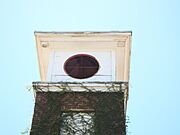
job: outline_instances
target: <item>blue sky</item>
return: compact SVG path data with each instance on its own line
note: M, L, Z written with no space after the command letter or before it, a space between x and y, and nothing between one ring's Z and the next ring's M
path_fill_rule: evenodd
M0 0L0 15L1 19L0 24L1 30L0 35L1 39L0 46L1 47L0 60L1 87L0 91L0 135L20 135L26 128L30 128L34 104L34 98L33 93L28 91L26 87L30 85L32 81L40 81L36 50L35 46L34 31L114 31L122 31L131 30L133 31L131 63L130 95L128 103L128 110L127 114L131 122L128 126L129 135L180 135L180 95L179 87L180 83L180 39L178 33L180 30L180 10L179 6L180 2L177 0L114 0L78 0L74 1L66 0L18 0L14 1L6 0L7 1Z

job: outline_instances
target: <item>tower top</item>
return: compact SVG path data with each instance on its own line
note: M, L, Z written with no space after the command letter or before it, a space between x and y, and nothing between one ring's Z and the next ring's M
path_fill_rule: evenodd
M36 31L35 34L37 50L38 50L38 56L40 71L41 81L49 81L53 82L64 81L129 81L129 73L131 41L132 31L124 31L94 32L42 32ZM79 64L78 61L82 61Z

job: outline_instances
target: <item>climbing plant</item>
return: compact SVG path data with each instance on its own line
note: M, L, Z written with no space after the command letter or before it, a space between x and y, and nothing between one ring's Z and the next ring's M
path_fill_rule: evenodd
M84 83L68 82L50 83L36 82L32 85L37 95L40 94L46 96L41 99L37 99L36 104L39 113L37 117L41 117L32 129L31 135L41 135L39 134L48 135L107 135L125 135L126 133L124 106L125 97L127 93L128 84L123 82L95 82L98 87L94 87L93 83ZM88 105L92 105L90 110L85 109L79 110L63 109L62 107L64 103L59 101L59 97L68 93L73 93L74 95L77 93L82 93L83 97L85 98ZM75 90L75 88L81 90L79 91ZM101 95L96 97L95 95Z

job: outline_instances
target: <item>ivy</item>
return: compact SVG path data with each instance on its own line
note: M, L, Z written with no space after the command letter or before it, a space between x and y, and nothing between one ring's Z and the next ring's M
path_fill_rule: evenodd
M37 102L36 105L40 110L44 110L43 108L46 106L46 111L42 113L41 119L35 129L32 124L32 128L31 135L90 135L114 135L118 134L122 135L126 135L126 128L124 108L124 104L126 101L125 97L125 93L127 93L128 88L128 84L124 82L96 82L92 83L82 82L83 83L77 82L62 82L54 83L48 82L50 83L44 82L34 82L33 85L34 90L37 94L40 93L46 95L46 104L45 106ZM81 91L88 102L92 105L93 109L92 111L80 110L82 111L67 110L62 110L62 104L58 102L59 94L61 95L69 93L74 93L75 95L78 91L73 90L78 87L81 88ZM94 93L102 95L97 98L93 97ZM94 87L94 83L102 87ZM43 123L49 123L48 127ZM50 130L45 130L46 127Z

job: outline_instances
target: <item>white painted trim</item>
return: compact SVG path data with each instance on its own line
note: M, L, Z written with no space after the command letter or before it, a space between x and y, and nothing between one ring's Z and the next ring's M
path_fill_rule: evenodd
M52 74L54 63L54 56L55 52L54 49L51 53L50 51L49 62L48 67L48 71L46 77L47 75L46 80L47 81L51 81L52 79Z
M116 62L115 52L111 50L111 55L112 59L111 63L112 61L111 65L112 64L111 68L112 66L111 70L112 68L112 74L111 72L112 76L112 81L115 81L116 75L116 67L115 60Z

